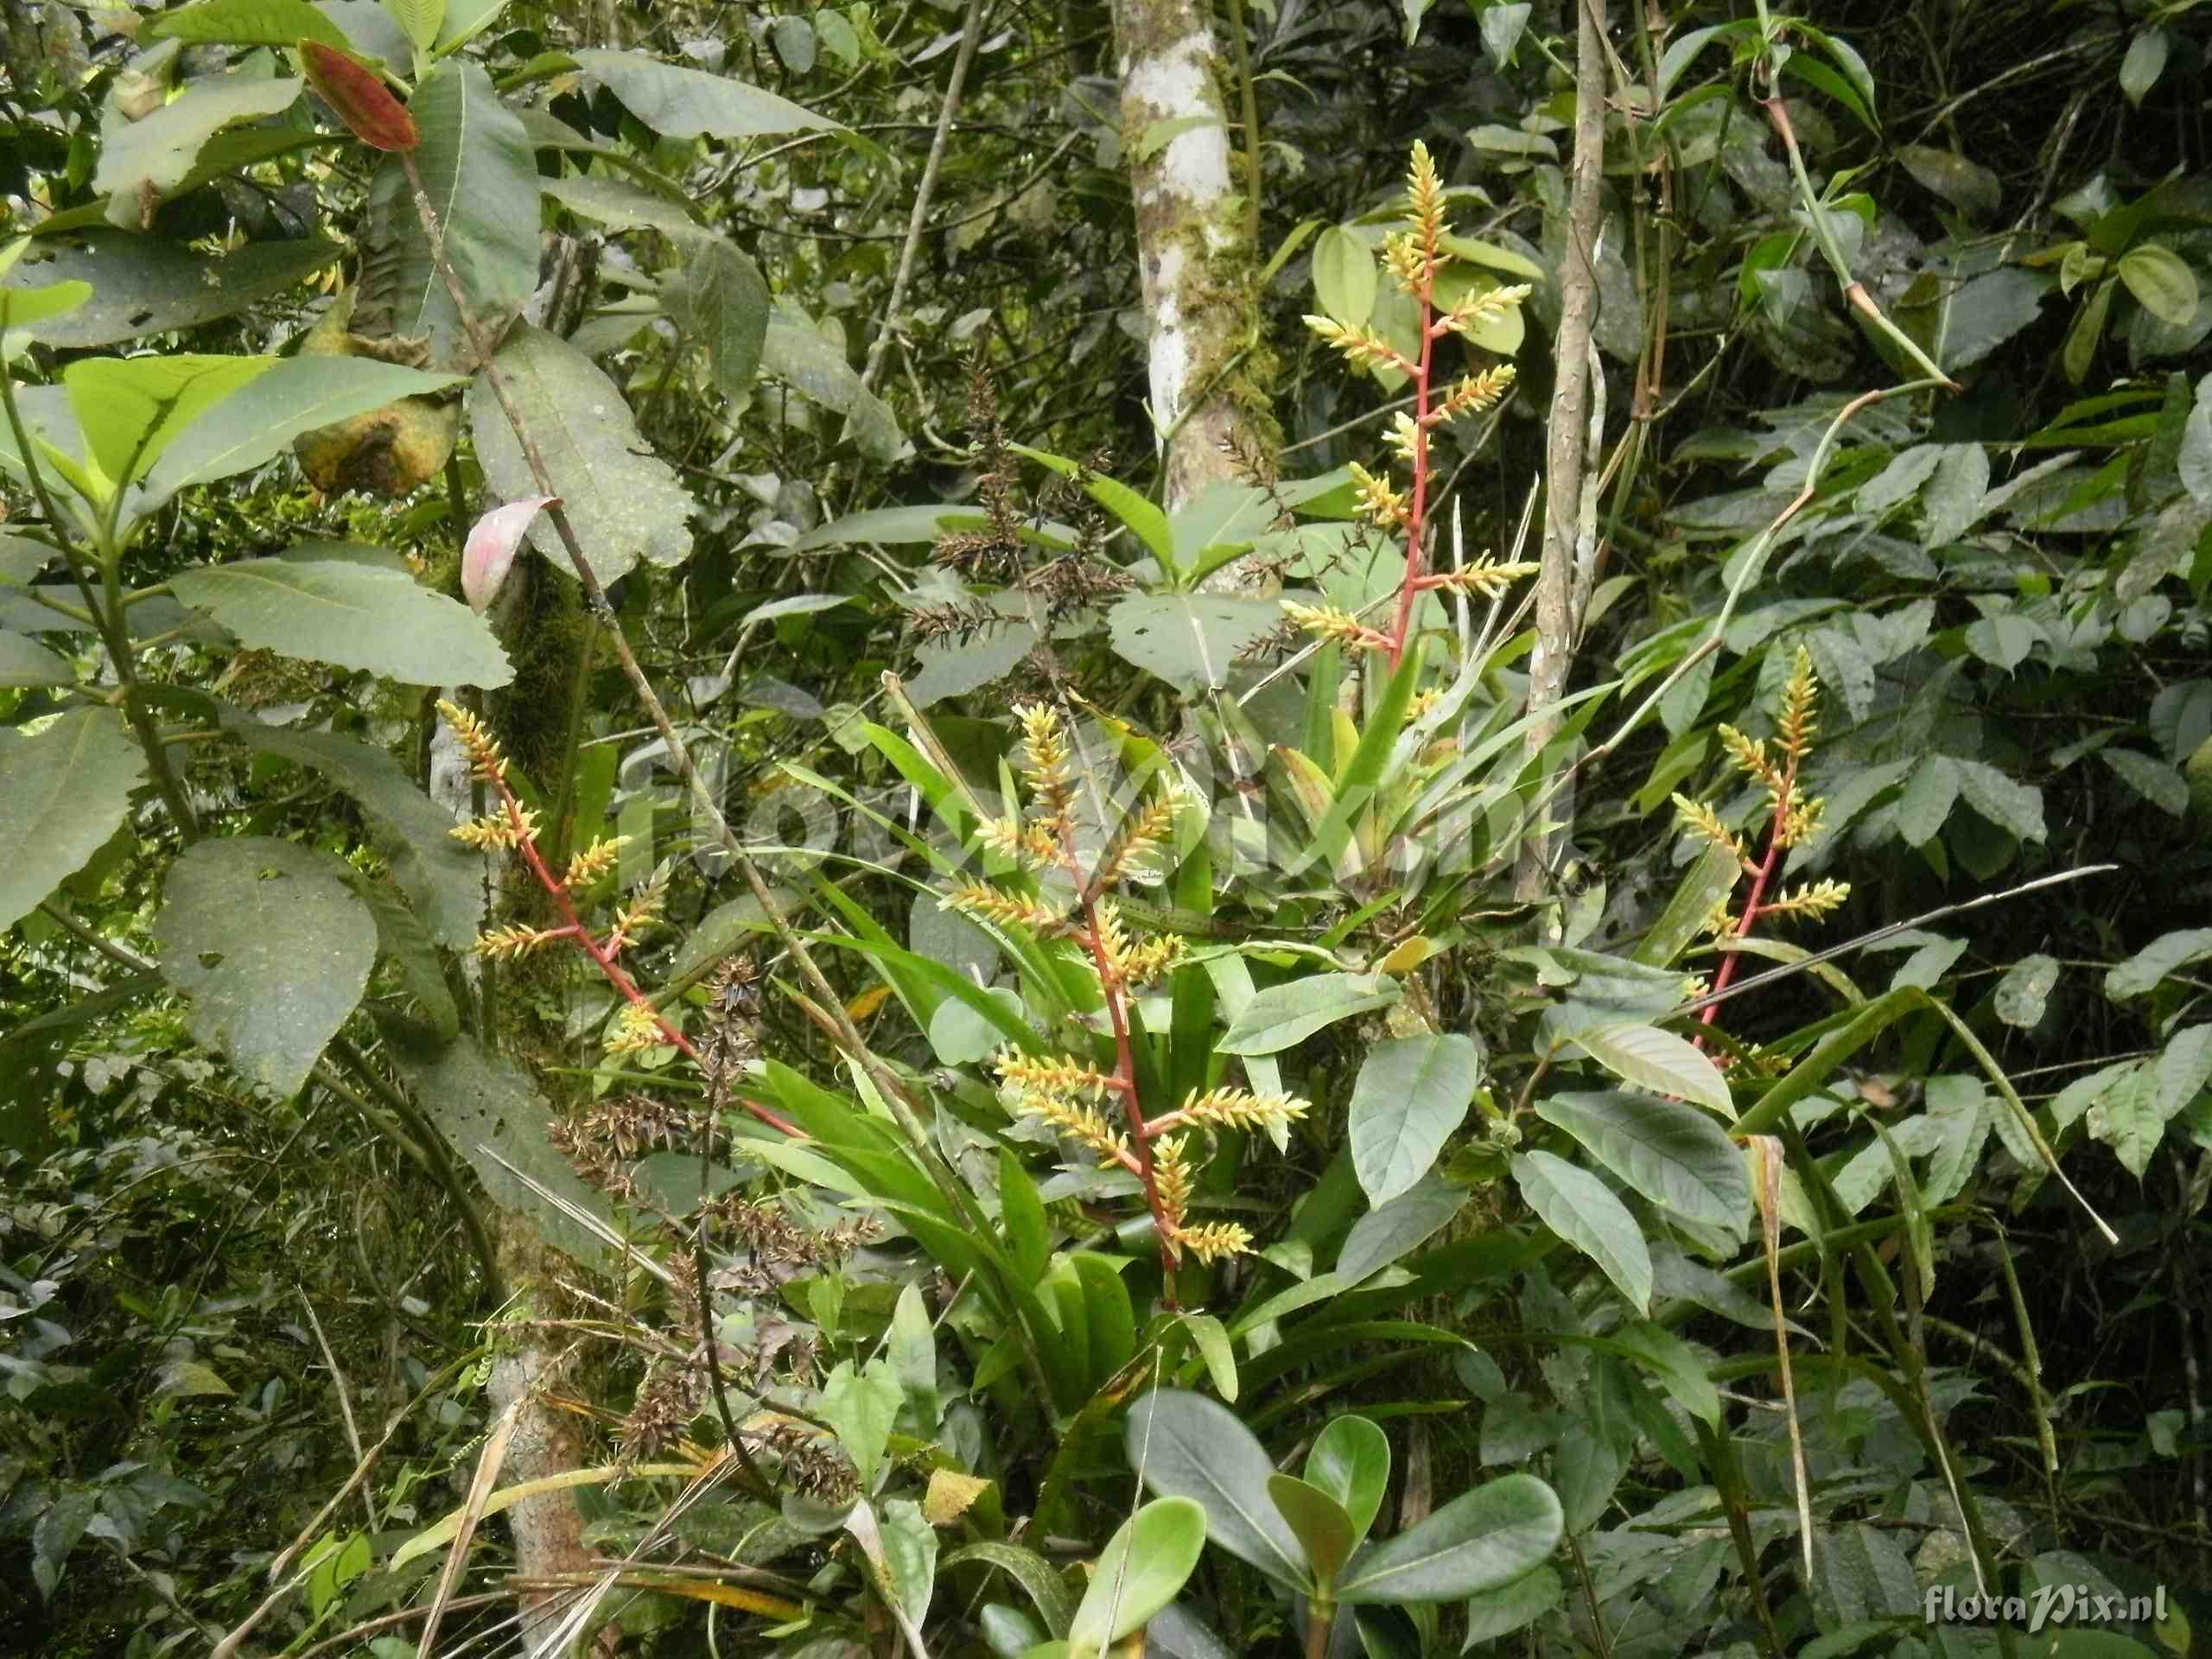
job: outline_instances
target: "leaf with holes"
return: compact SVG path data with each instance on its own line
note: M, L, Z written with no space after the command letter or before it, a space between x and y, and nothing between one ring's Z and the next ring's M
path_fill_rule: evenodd
M266 836L242 836L202 841L187 850L170 868L154 931L165 978L192 999L191 1032L197 1041L226 1055L240 1076L281 1098L292 1095L360 1000L377 951L374 918L348 885L343 866L329 855Z

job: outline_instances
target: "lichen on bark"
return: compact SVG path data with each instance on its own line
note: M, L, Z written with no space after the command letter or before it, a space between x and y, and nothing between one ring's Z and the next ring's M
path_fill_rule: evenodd
M1265 456L1275 447L1265 385L1272 359L1264 334L1245 192L1256 187L1232 141L1232 101L1224 91L1230 75L1208 7L1185 0L1117 0L1115 10L1117 54L1122 78L1122 118L1135 204L1153 416L1166 442L1166 499L1171 511L1217 480L1240 475L1230 446Z

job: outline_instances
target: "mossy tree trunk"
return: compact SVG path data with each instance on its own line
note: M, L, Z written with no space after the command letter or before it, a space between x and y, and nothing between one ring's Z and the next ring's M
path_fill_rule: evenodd
M1234 450L1270 464L1277 435L1266 412L1265 381L1271 368L1260 310L1249 153L1239 153L1235 137L1245 130L1236 98L1236 73L1204 0L1115 0L1116 49L1122 81L1121 115L1135 201L1143 302L1147 321L1150 400L1156 429L1164 437L1166 504L1172 511L1215 481L1244 475Z

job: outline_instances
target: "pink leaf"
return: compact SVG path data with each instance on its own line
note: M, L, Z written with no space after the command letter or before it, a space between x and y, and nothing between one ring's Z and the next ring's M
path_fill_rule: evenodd
M559 503L557 497L537 496L514 500L485 513L472 528L464 548L461 577L462 591L472 608L480 613L486 610L502 586L525 533L539 511Z

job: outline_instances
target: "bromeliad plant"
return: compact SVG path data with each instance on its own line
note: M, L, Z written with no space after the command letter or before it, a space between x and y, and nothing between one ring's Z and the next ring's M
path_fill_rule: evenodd
M1787 853L1812 839L1821 823L1824 802L1803 794L1801 778L1817 735L1819 684L1808 650L1800 645L1783 694L1777 734L1772 747L1725 723L1718 730L1734 768L1765 791L1770 804L1765 850L1757 860L1712 807L1675 793L1672 798L1681 823L1732 855L1751 883L1739 914L1732 913L1726 895L1717 903L1706 927L1721 941L1745 941L1761 922L1822 918L1841 906L1851 893L1848 883L1826 879L1769 896ZM1712 988L1726 991L1744 956L1741 949L1726 949ZM1712 1027L1721 1007L1716 1001L1702 1010L1702 1023Z
M944 898L944 907L1004 927L1020 927L1043 940L1066 939L1078 946L1096 973L1114 1052L1110 1071L1079 1058L1001 1051L994 1066L1002 1084L1016 1092L1020 1111L1047 1122L1110 1166L1118 1166L1139 1180L1156 1229L1162 1267L1169 1284L1184 1253L1206 1263L1251 1249L1252 1236L1237 1223L1196 1223L1190 1218L1195 1178L1190 1136L1226 1129L1281 1130L1307 1110L1306 1102L1287 1094L1228 1086L1189 1090L1174 1109L1147 1113L1133 1039L1134 993L1169 974L1185 957L1185 939L1173 932L1137 938L1125 923L1115 890L1171 840L1180 801L1173 785L1160 785L1124 816L1094 858L1085 861L1078 836L1077 786L1068 736L1059 712L1034 703L1014 710L1024 733L1022 779L1030 797L1027 809L983 826L983 844L1017 867L1010 880L968 880Z
M1455 589L1495 597L1512 582L1537 571L1534 563L1498 563L1487 557L1461 569L1440 573L1429 569L1433 497L1432 435L1445 423L1496 406L1511 389L1516 371L1503 361L1440 389L1436 378L1435 350L1438 341L1453 334L1471 340L1516 313L1531 290L1525 283L1465 293L1440 308L1439 277L1452 262L1442 183L1425 144L1414 143L1408 178L1407 227L1385 244L1384 260L1400 289L1411 299L1417 321L1414 350L1407 353L1372 326L1347 324L1326 316L1307 315L1305 323L1358 371L1388 367L1406 377L1412 385L1414 410L1395 415L1388 442L1410 473L1410 485L1402 492L1388 478L1352 462L1363 516L1386 533L1404 536L1406 570L1389 631L1374 629L1342 608L1286 602L1286 611L1301 626L1325 639L1382 652L1395 670L1403 656L1421 597L1433 591Z

